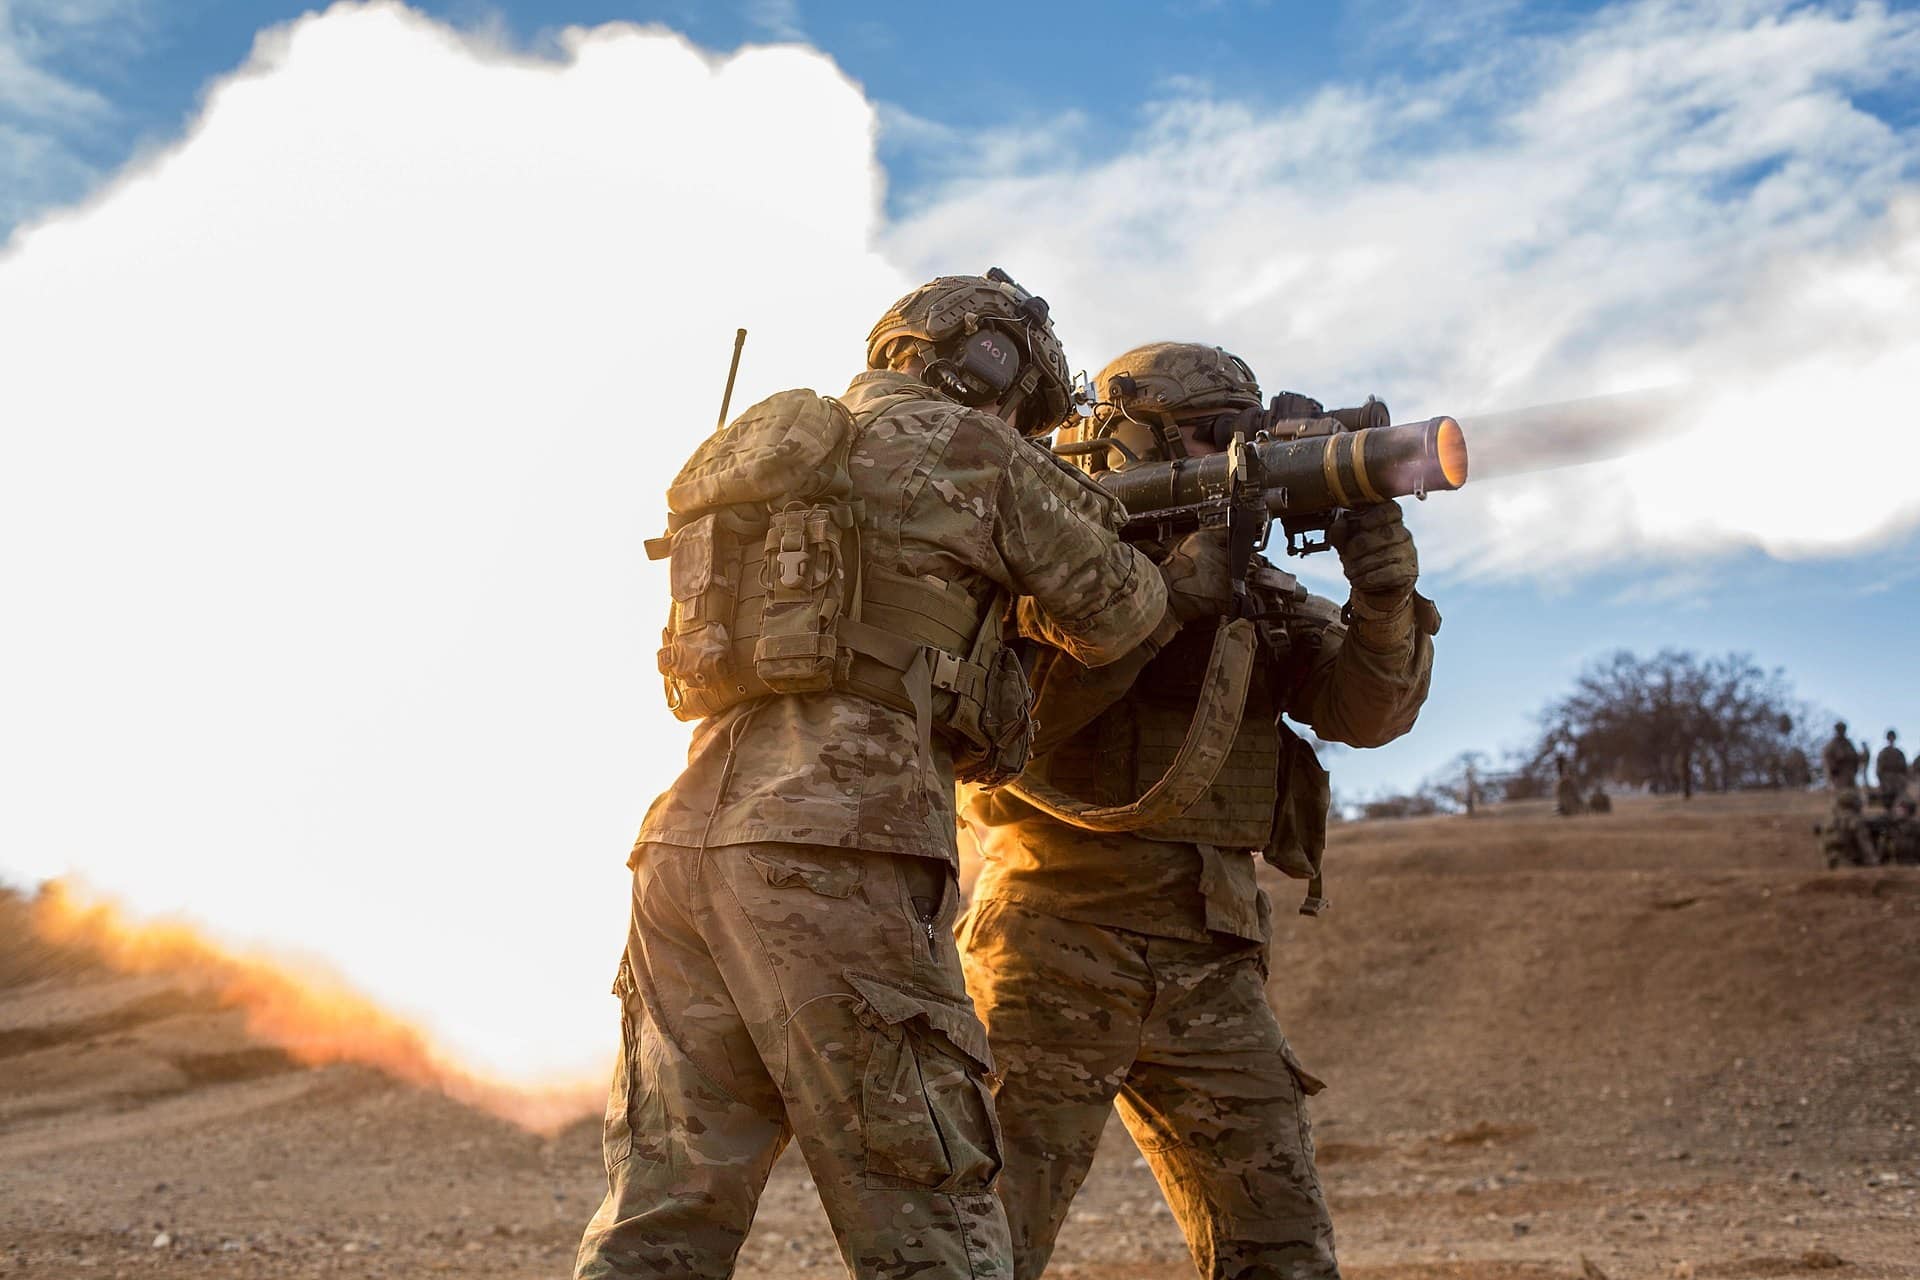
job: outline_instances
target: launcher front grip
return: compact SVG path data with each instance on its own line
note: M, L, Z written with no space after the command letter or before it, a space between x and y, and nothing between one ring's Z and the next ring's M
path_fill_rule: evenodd
M1244 480L1261 485L1269 512L1290 520L1463 486L1468 478L1468 453L1464 433L1454 418L1442 416L1423 421L1283 440L1259 438L1248 444ZM1125 505L1133 524L1178 524L1229 497L1234 489L1231 455L1220 453L1166 462L1141 463L1098 474L1099 484Z

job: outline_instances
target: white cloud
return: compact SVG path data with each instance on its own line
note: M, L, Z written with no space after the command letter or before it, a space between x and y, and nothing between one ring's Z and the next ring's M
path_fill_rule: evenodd
M1646 452L1577 473L1506 480L1422 508L1429 563L1467 573L1554 573L1637 554L1701 556L1752 544L1779 556L1839 552L1889 537L1920 519L1919 439L1892 414L1864 408L1912 403L1920 354L1920 229L1913 214L1920 144L1857 105L1864 92L1912 86L1920 58L1920 15L1869 5L1655 3L1616 5L1564 37L1526 37L1466 58L1441 79L1329 89L1294 107L1268 111L1216 97L1183 97L1154 104L1134 142L1110 159L948 186L888 233L888 249L912 267L996 259L1052 296L1071 355L1091 367L1136 342L1181 335L1224 343L1245 355L1269 384L1345 401L1378 390L1405 417L1501 408L1674 382L1695 386L1685 433ZM1795 449L1823 412L1847 423L1850 457L1826 460ZM1846 504L1806 502L1809 475L1850 496ZM1856 474L1864 456L1879 460L1872 477Z
M113 119L113 107L99 92L54 67L59 60L87 62L125 52L142 24L143 0L0 0L0 244L8 228L54 201L79 194L97 175L75 146Z
M746 0L745 16L750 26L769 38L785 42L803 42L808 40L797 0Z
M616 27L567 34L561 64L517 58L392 6L340 7L262 36L248 66L216 88L192 134L74 212L25 231L0 262L0 588L11 622L0 636L0 770L9 780L0 831L6 869L32 877L73 868L143 912L181 911L232 938L317 954L481 1063L526 1075L595 1065L608 1051L613 1008L604 991L625 929L625 852L646 802L677 770L686 736L664 711L652 669L665 586L639 545L661 527L664 482L713 422L735 326L750 329L736 408L782 385L838 390L861 363L866 328L906 285L869 247L880 196L868 103L818 54L777 48L714 61L678 39Z

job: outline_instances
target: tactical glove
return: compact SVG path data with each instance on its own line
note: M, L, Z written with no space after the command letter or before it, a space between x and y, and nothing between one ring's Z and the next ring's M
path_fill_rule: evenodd
M1328 530L1328 539L1339 555L1345 575L1352 589L1356 612L1378 616L1395 612L1409 600L1418 576L1417 552L1410 532L1405 526L1398 503L1390 501L1341 514Z
M1232 572L1227 540L1224 530L1196 530L1181 538L1161 561L1159 567L1167 588L1169 612L1183 625L1197 620L1222 616L1230 610L1232 598Z

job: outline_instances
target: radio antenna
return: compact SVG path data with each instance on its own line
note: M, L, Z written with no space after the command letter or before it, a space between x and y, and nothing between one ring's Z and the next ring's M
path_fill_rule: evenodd
M738 328L734 341L731 362L715 431L723 430L726 426L731 398L747 332L744 328Z

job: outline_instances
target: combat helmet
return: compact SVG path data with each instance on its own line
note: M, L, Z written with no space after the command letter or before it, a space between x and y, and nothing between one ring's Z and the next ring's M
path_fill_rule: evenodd
M1112 360L1095 378L1096 407L1091 422L1072 425L1062 433L1062 442L1103 438L1115 440L1117 450L1079 454L1077 458L1093 472L1121 463L1117 459L1153 460L1184 457L1187 452L1177 424L1197 419L1210 420L1201 434L1222 448L1237 429L1253 436L1263 404L1258 380L1245 361L1219 347L1201 343L1159 342L1135 347Z
M1063 349L1051 326L1049 305L1030 293L997 266L982 276L942 276L914 290L895 303L869 333L867 353L868 368L888 368L897 343L906 338L931 348L923 379L940 394L963 404L978 406L996 402L1025 435L1044 435L1068 413L1071 379Z
M1100 371L1096 383L1102 401L1123 406L1133 412L1158 412L1180 419L1204 413L1262 407L1262 397L1257 379L1245 361L1219 347L1196 343L1161 342L1143 345L1121 354Z

